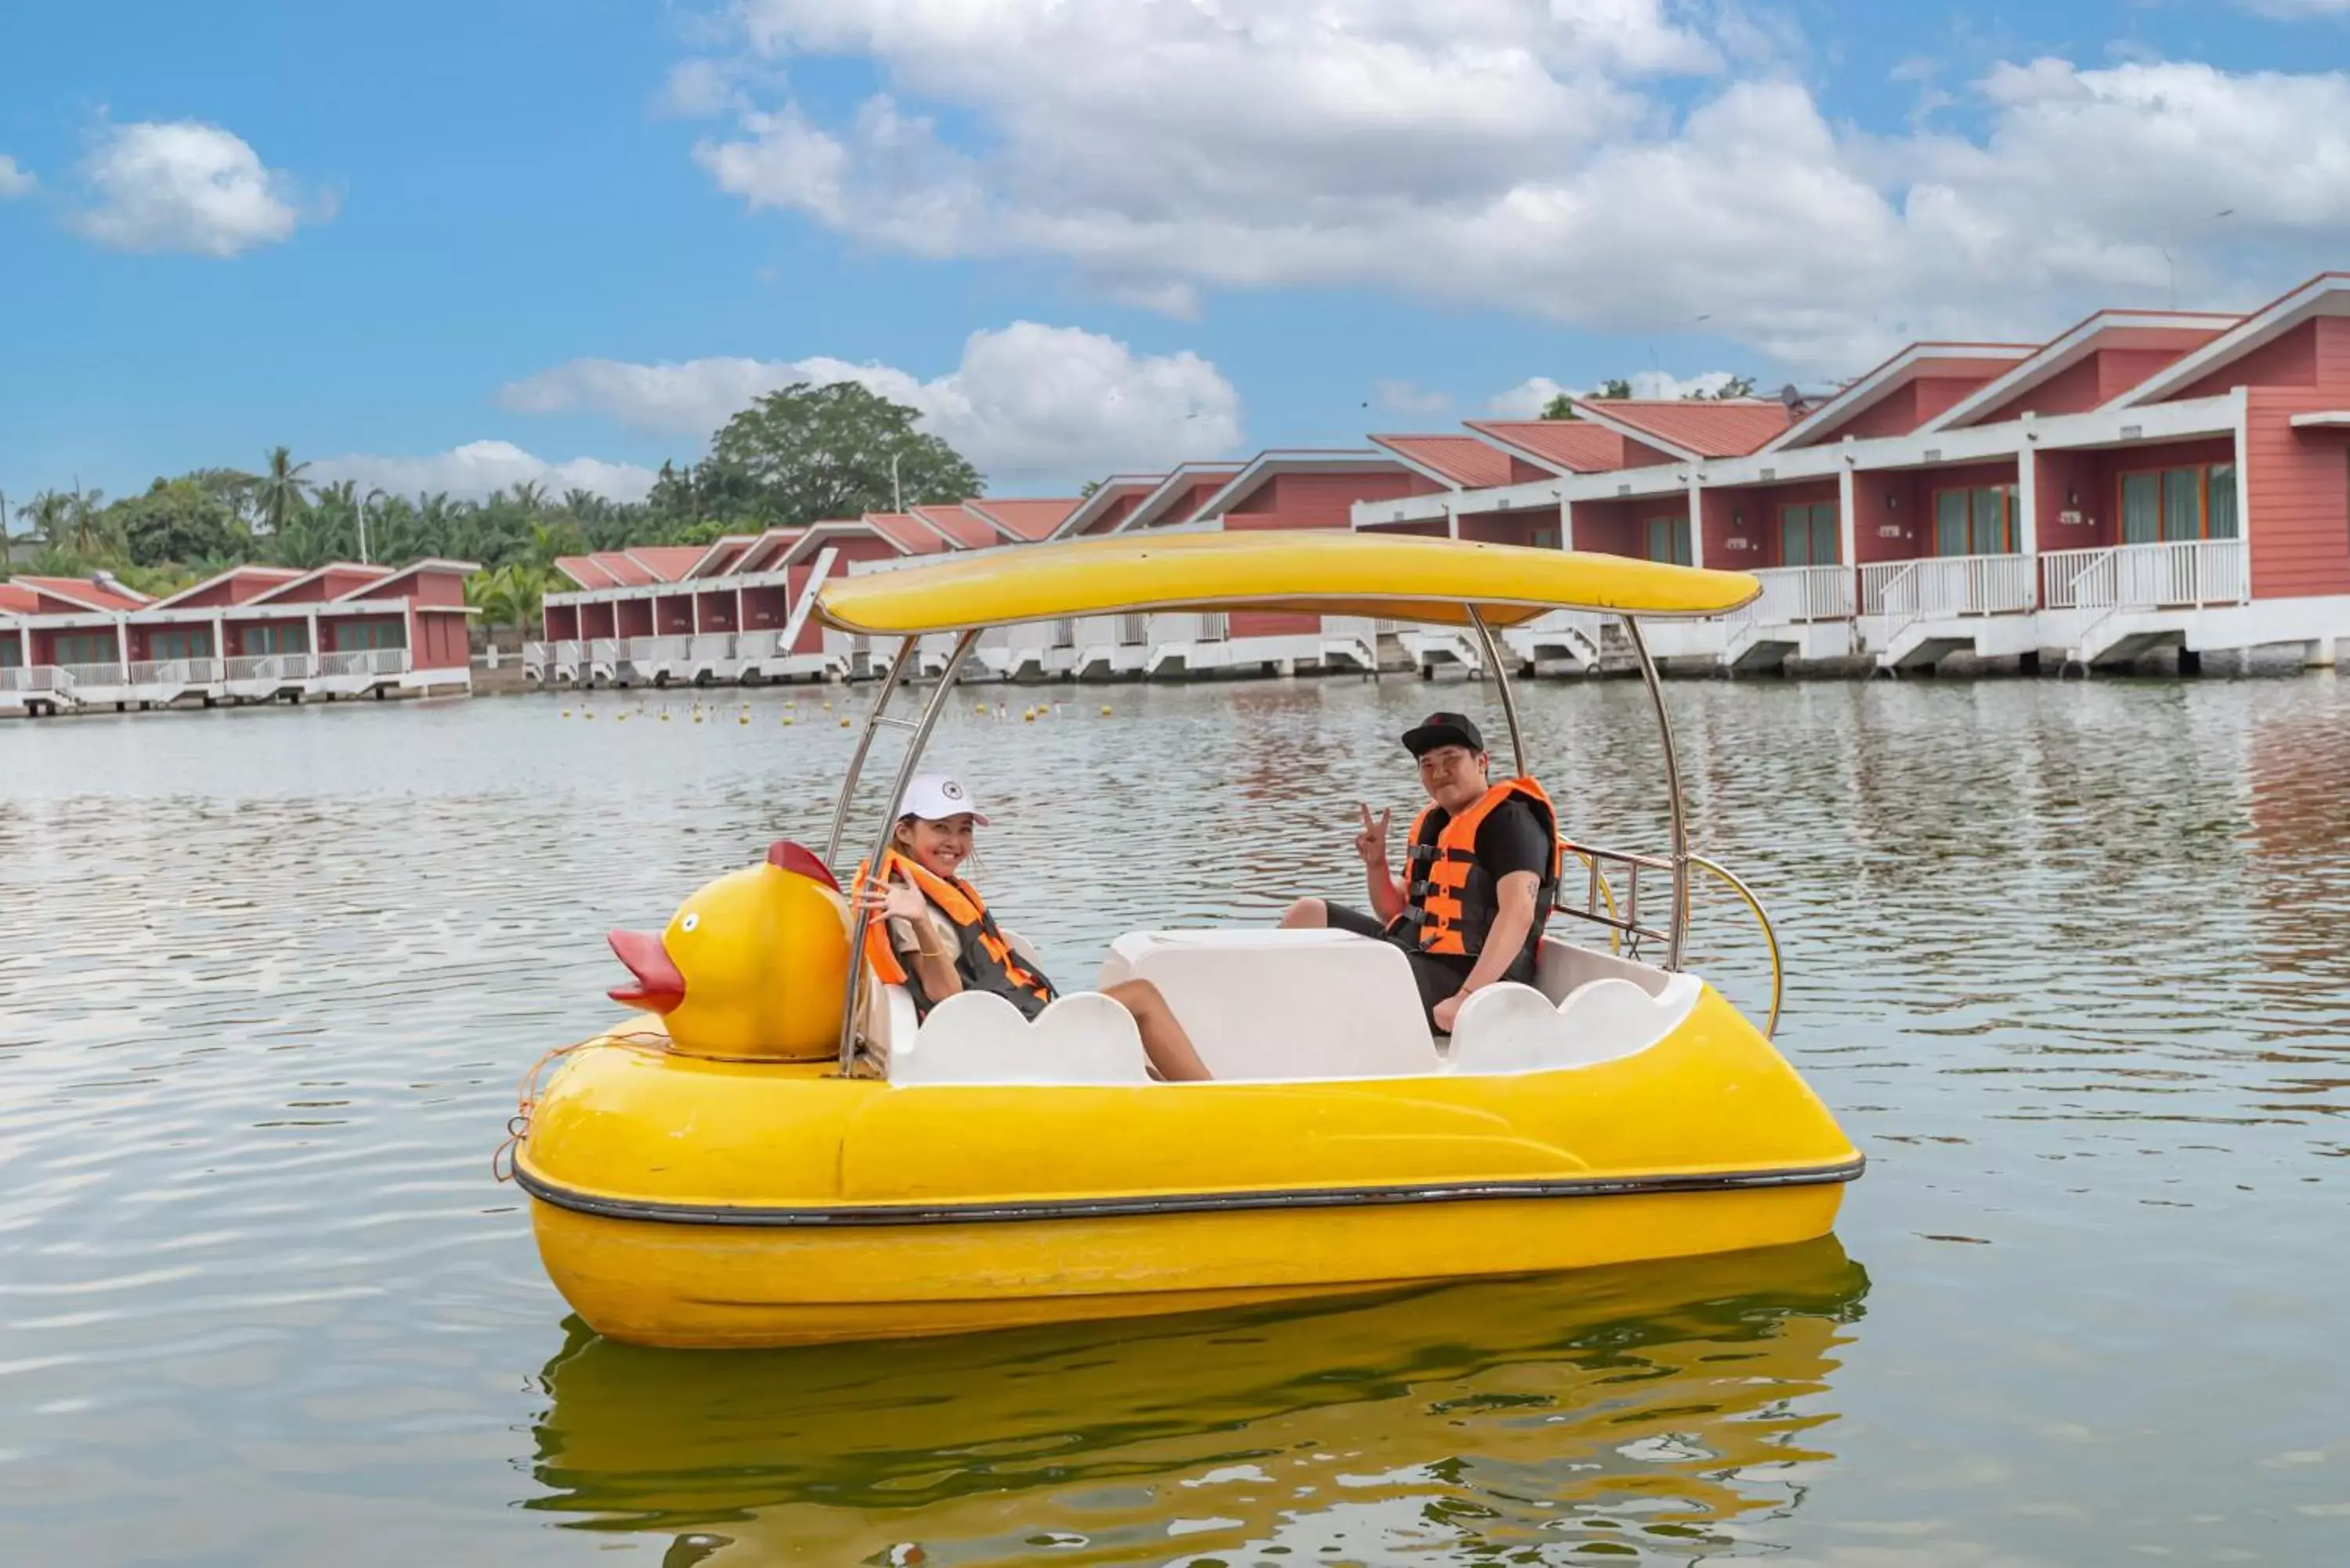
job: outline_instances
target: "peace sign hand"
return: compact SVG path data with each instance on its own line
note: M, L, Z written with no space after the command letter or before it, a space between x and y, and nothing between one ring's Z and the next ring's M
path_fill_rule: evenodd
M1387 863L1387 842L1392 811L1383 809L1375 820L1366 805L1359 803L1360 829L1354 842L1356 851L1367 867L1376 870L1384 868Z

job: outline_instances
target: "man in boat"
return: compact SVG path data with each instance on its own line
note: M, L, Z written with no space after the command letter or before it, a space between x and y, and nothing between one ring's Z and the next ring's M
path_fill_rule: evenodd
M1415 819L1409 834L1407 876L1400 880L1390 872L1387 846L1391 814L1358 805L1362 826L1355 846L1364 863L1370 913L1316 898L1299 898L1283 917L1286 929L1333 928L1387 940L1404 949L1433 1032L1447 1034L1468 995L1503 980L1532 984L1536 948L1556 894L1558 854L1555 808L1531 777L1489 782L1491 760L1477 725L1461 714L1439 711L1402 736L1430 803Z

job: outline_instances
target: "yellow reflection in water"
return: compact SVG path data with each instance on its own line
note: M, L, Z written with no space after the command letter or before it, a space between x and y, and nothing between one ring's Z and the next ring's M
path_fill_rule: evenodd
M600 1341L578 1325L544 1372L552 1404L538 1422L536 1509L563 1511L580 1528L671 1533L671 1565L913 1560L944 1563L1279 1562L1292 1554L1325 1562L1590 1561L1616 1552L1684 1559L1742 1539L1741 1519L1794 1506L1809 1469L1830 1459L1824 1397L1868 1282L1831 1238L1794 1248L1543 1279L1480 1283L1343 1303L934 1340L754 1354L650 1352Z

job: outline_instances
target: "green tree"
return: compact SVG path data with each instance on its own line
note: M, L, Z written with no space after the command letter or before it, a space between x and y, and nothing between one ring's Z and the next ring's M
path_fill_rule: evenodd
M540 622L544 595L551 583L548 574L527 563L518 562L490 571L482 572L468 579L465 588L466 601L482 611L484 620L492 626L511 626L526 638Z
M906 504L951 503L983 493L977 472L942 439L917 429L918 412L849 381L818 387L800 382L764 397L733 417L716 433L709 458L697 471L698 488L723 504L739 491L752 516L772 524L795 524L889 510L899 494Z
M190 478L168 482L158 477L145 494L122 501L109 509L109 530L119 538L130 563L143 567L228 555L241 544L233 512L225 503Z
M1546 420L1574 420L1579 417L1574 408L1574 399L1579 396L1599 400L1624 400L1633 397L1633 389L1629 380L1614 377L1601 382L1596 389L1587 393L1579 394L1562 392L1555 395L1542 409L1540 418Z
M309 464L291 462L289 449L280 445L270 452L264 471L255 483L255 496L260 523L268 533L276 534L307 504L309 482L304 477Z
M1686 395L1689 399L1718 400L1746 399L1753 396L1755 384L1752 377L1732 376L1713 392L1693 391Z

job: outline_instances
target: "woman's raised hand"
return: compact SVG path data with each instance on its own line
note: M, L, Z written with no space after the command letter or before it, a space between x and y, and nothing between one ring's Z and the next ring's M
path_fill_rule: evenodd
M926 900L920 891L899 873L893 871L890 881L885 885L868 882L858 888L855 897L856 907L874 918L915 919L926 915Z
M1387 859L1387 841L1391 817L1391 810L1383 810L1375 820L1366 805L1359 803L1360 829L1355 840L1355 849L1367 867L1376 868L1385 866Z

